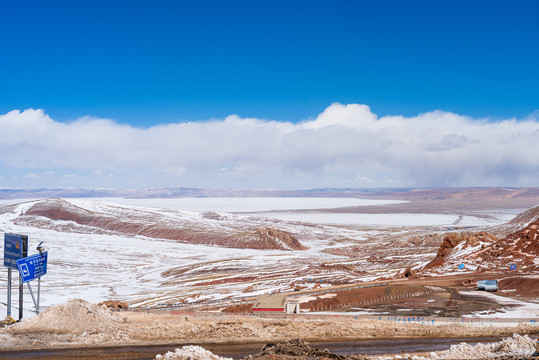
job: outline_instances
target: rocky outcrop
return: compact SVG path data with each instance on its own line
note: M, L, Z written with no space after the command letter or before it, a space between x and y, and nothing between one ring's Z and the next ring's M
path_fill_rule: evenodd
M116 309L129 309L129 306L124 302L116 300L106 300L108 301L104 301L97 304L99 306L105 305L106 307Z
M483 261L487 261L499 267L509 267L509 264L513 264L520 270L524 269L533 270L539 270L539 263L535 262L539 255L539 234L538 230L539 224L539 217L538 217L524 228L511 234L504 238L482 249L471 256L476 259L480 259Z
M470 265L479 271L499 269L510 269L511 265L518 270L534 271L539 270L539 263L535 262L539 255L539 216L535 208L525 213L518 221L522 221L525 217L529 220L530 215L534 214L535 218L525 227L499 240L488 232L470 233L453 233L445 236L435 258L424 267L425 270L444 266L450 257L452 264L461 263Z
M453 251L459 244L463 244L462 248L464 249L468 247L475 247L481 244L496 242L497 238L493 235L485 232L472 233L467 231L463 233L451 233L444 237L437 254L435 258L424 267L427 269L437 267L443 265L445 261Z
M264 243L267 244L268 248L273 247L276 249L303 250L306 250L307 248L301 244L297 238L291 234L277 229L269 228L262 228L260 229L256 229L254 233L257 238Z
M327 360L331 359L340 360L362 360L367 358L361 355L340 355L332 353L328 349L321 350L300 339L295 339L277 343L269 343L264 346L259 353L248 357L248 359L298 359Z

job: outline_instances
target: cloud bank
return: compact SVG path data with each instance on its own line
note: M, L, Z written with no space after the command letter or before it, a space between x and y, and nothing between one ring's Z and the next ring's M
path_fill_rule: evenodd
M56 122L42 110L15 110L0 116L0 187L108 187L117 188L159 186L189 186L235 188L375 187L392 186L539 186L539 122L536 112L523 120L511 119L499 121L472 118L442 111L434 111L413 117L393 116L377 117L367 105L334 103L313 119L293 123L239 117L235 115L222 119L200 122L186 122L142 128L119 124L111 120L85 117L69 123Z

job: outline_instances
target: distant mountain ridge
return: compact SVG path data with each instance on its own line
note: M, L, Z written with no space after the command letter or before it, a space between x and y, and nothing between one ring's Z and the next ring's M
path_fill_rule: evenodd
M487 197L492 199L523 198L536 198L539 205L539 187L521 188L489 187L437 188L333 188L287 190L267 189L212 189L192 187L158 187L156 188L117 190L113 189L48 189L44 188L38 189L0 189L0 199L16 199L69 198L119 197L126 198L166 198L189 197L352 197L411 200L456 200L469 201Z

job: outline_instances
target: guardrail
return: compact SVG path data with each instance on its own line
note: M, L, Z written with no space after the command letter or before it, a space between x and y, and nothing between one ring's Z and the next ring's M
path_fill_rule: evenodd
M418 317L411 316L379 316L375 319L382 321L386 321L401 324L411 324L434 325L440 326L445 325L468 327L499 327L514 326L520 324L528 325L534 327L539 325L539 319L533 318L488 318L466 317L425 317L417 316Z

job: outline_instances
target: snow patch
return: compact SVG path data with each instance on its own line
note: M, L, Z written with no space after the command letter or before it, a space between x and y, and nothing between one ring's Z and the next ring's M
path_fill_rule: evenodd
M155 360L234 360L231 358L227 358L216 355L200 346L185 346L174 351L176 352L168 352L164 355L157 355Z
M499 342L483 344L478 344L474 346L466 344L465 342L453 346L447 351L434 358L435 359L484 359L499 358L511 356L531 356L535 350L535 341L526 335L522 336L518 334L514 334L513 337L505 339Z
M534 318L539 317L539 304L517 300L487 292L479 291L459 291L460 294L472 296L481 296L495 300L497 303L510 306L503 309L499 310L493 315L491 311L481 312L477 312L470 315L472 317L487 317L510 318Z

